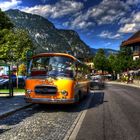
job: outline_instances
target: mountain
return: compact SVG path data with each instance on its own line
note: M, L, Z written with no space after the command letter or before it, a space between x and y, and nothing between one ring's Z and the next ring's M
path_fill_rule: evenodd
M67 51L71 52L74 56L79 57L86 57L90 55L90 47L85 44L80 38L77 32L76 32L72 30L64 30L55 28L55 26L48 20L38 15L31 14L19 11L20 10L7 10L6 13L14 24L16 28L26 29L31 37L33 42L36 47L36 50L34 50L38 53L43 52L67 52Z
M119 51L111 49L107 48L109 49L105 48L101 48L104 50L106 56L109 56L111 54L117 54L118 52ZM97 49L91 48L91 52L92 54L96 54L97 53L99 49Z

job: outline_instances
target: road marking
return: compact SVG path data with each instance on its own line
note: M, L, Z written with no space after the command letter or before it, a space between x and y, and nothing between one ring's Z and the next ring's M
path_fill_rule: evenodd
M89 98L85 106L83 111L78 115L76 119L67 133L64 139L62 140L75 140L78 133L81 127L83 121L88 110L88 108L91 102L93 95L93 93L91 93Z

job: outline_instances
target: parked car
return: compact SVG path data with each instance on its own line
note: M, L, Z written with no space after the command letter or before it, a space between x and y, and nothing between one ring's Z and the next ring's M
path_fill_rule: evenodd
M0 89L8 89L9 87L9 79L0 78Z
M18 76L18 88L24 88L25 84L25 76ZM13 75L11 75L13 87L17 87L17 76Z
M99 75L94 75L96 76L91 76L90 87L90 89L98 89L96 90L100 89L104 89L105 87L104 79L103 76Z
M8 89L9 87L9 78L6 78L0 77L0 89ZM25 77L23 76L18 76L18 87L20 88L24 88L25 84ZM17 80L16 76L11 75L12 81L12 85L13 87L17 87Z

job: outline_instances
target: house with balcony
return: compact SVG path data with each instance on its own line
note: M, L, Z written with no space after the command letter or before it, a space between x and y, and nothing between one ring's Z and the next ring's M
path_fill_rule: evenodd
M137 32L131 37L127 40L123 41L120 47L120 48L129 47L130 47L133 53L133 60L135 60L140 59L140 31Z

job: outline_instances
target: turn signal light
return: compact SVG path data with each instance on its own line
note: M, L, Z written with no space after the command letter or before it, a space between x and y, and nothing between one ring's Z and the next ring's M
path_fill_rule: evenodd
M33 90L27 89L26 92L28 94L30 94L32 91Z
M62 90L61 93L62 94L66 96L68 95L68 92L66 90Z

